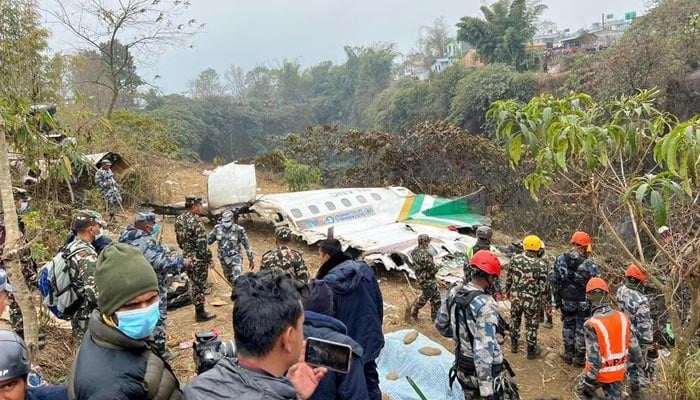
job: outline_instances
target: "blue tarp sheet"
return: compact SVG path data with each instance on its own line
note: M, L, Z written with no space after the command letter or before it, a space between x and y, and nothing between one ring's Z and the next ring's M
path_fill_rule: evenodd
M410 376L428 400L464 400L460 385L455 381L452 391L449 387L448 378L449 370L454 360L454 355L442 346L420 333L416 340L408 345L403 344L403 339L411 330L402 330L385 335L385 346L377 360L381 391L389 396L390 400L420 400L419 396L410 385L405 376ZM440 349L442 353L437 356L426 356L418 352L419 349L426 346ZM395 372L400 377L396 380L392 381L385 378L390 372Z

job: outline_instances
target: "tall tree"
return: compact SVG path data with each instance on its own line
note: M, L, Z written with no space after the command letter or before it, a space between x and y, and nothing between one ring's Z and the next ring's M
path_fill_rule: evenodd
M547 7L536 0L498 0L490 7L485 5L480 8L485 18L480 18L468 16L463 17L457 25L459 29L458 38L474 45L481 60L488 63L500 62L513 66L519 71L527 69L526 47L537 31L537 21Z
M237 65L231 64L224 74L224 86L226 93L235 98L241 98L246 94L245 72L243 68Z
M107 66L107 79L110 83L111 96L106 114L109 118L116 107L120 92L126 88L121 81L123 71L135 62L131 55L135 54L141 57L147 58L157 54L166 46L184 43L185 39L199 30L202 26L197 24L195 19L188 19L184 16L190 4L190 0L54 0L55 6L48 11L89 49L99 53Z
M224 93L224 87L221 81L221 79L217 71L212 68L208 68L200 73L190 84L190 92L193 98L199 99L204 98L222 96Z
M425 67L429 67L433 63L435 59L447 55L447 46L452 37L450 26L442 15L433 21L432 25L425 25L420 28L419 33L419 38L417 44L418 49L423 58L423 63Z

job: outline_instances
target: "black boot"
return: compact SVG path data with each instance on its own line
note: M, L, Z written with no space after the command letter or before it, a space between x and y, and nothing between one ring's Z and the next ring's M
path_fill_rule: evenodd
M518 353L519 349L519 346L518 339L511 337L511 353Z
M573 365L576 367L583 367L585 364L585 353L579 353L577 352L573 358Z
M196 322L203 322L211 320L216 318L216 314L209 313L205 311L204 306L205 305L198 305L200 306L195 306L195 318Z
M540 347L536 345L532 345L528 344L527 351L527 359L531 360L535 359L541 355L542 351Z
M560 357L562 358L565 363L571 365L573 361L574 346L567 346L565 345L563 353L560 353Z

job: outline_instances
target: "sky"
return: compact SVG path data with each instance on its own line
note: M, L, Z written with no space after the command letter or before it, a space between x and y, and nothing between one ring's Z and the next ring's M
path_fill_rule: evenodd
M258 65L277 65L286 59L297 61L305 68L325 60L343 63L345 45L368 46L377 43L396 43L399 52L409 52L415 45L420 27L429 24L442 15L450 25L456 24L463 15L481 16L479 8L485 1L469 0L199 0L193 0L187 15L206 25L202 32L191 39L192 48L185 46L168 49L154 59L140 66L140 73L148 81L156 75L161 75L154 83L165 93L178 93L186 91L189 83L201 70L214 67L221 75L232 64L238 64L248 71ZM602 13L623 17L625 12L634 11L639 15L644 12L644 0L542 0L548 7L543 19L553 20L560 29L569 28L573 31L600 20ZM75 38L68 32L50 21L51 16L44 19L52 30L51 46L55 49L66 49L75 45Z

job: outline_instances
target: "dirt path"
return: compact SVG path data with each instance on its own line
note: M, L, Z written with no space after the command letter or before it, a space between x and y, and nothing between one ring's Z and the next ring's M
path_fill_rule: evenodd
M527 360L523 350L518 354L510 354L508 344L504 349L516 372L523 399L548 398L573 398L572 392L574 381L580 370L562 364L555 354L536 360ZM216 328L225 338L232 337L232 306L229 298L230 290L222 278L210 273L209 281L214 284L212 294L207 296L207 303L224 302L223 306L216 307L208 305L208 311L218 313L218 318L210 322L198 324L194 322L194 311L192 305L170 312L168 320L169 343L176 348L179 343L192 339L197 332ZM413 327L449 349L455 348L450 340L439 335L429 320L429 307L425 307L421 312L419 322L408 324L403 319L407 302L413 300L415 295L403 276L381 272L380 286L386 303L391 305L385 314L384 331L389 332ZM211 166L193 165L182 165L178 168L173 168L169 178L173 201L182 201L184 196L188 194L206 195L206 176L202 175L203 169L211 169ZM246 228L258 261L261 254L274 247L273 227L270 225L243 219L240 223ZM191 349L179 350L179 356L171 362L181 381L185 381L194 376L194 364ZM551 330L540 328L540 343L549 348L555 353L559 351L561 340L561 326L555 315L555 327ZM258 175L259 194L282 192L286 189L278 181ZM297 246L303 253L313 275L320 265L316 249L308 246ZM163 234L162 243L175 245L175 240L172 218L166 218L162 225ZM217 259L215 267L220 269Z

